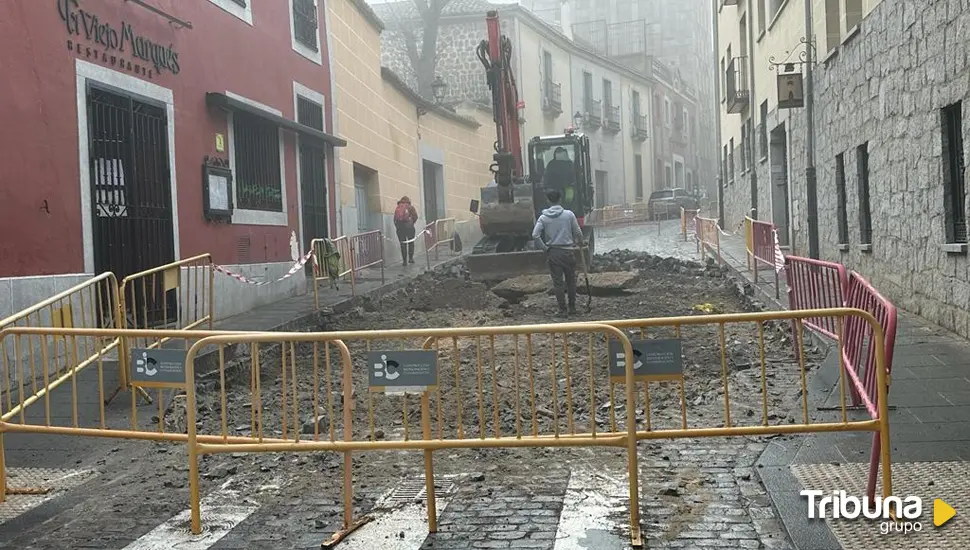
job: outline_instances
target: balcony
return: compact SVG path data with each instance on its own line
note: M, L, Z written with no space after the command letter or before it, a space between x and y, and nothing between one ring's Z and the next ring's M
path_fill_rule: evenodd
M544 87L542 107L544 112L551 117L557 117L563 112L562 107L562 87L560 83L551 82L547 80Z
M737 114L743 112L748 106L750 92L747 88L747 77L746 65L747 57L735 57L731 61L726 70L725 80L726 96L726 106L728 114Z
M612 133L617 134L621 129L621 120L620 107L607 104L604 109L605 121L605 128Z
M602 124L602 117L603 113L602 108L602 101L598 100L591 100L587 99L585 103L584 121L584 125L586 128L593 129L599 128Z
M649 121L647 115L634 114L634 123L632 131L632 136L635 141L642 142L649 138Z

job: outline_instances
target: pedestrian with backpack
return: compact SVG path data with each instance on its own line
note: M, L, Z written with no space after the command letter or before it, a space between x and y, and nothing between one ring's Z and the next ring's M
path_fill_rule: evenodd
M418 219L418 215L416 210L411 203L409 197L404 196L398 201L394 216L394 222L398 239L400 244L403 263L405 266L409 263L414 264L414 255L415 225Z

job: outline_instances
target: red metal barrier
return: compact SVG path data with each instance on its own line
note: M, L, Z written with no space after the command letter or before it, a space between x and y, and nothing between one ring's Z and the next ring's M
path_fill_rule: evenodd
M780 298L779 280L778 271L776 267L775 228L774 224L768 222L753 220L751 229L753 242L753 260L754 280L756 285L758 282L758 263L760 262L765 264L771 268L775 275L775 280L776 298Z
M380 266L381 274L382 285L385 281L385 275L384 270L385 264L383 240L384 240L382 230L377 230L354 235L350 237L350 245L353 258L352 264L355 275L364 269Z
M835 263L794 256L785 256L785 271L788 290L789 309L794 310L819 309L843 307L848 285L848 279L845 267ZM836 317L806 318L804 324L810 328L832 339L838 340L838 321Z
M857 318L847 318L845 325L842 356L846 373L852 382L850 385L853 404L863 404L874 418L878 418L878 410L875 406L878 400L878 392L876 372L876 349L870 325ZM878 292L869 282L856 272L850 272L845 306L863 310L871 314L884 329L884 352L887 381L891 371L898 316L895 306ZM870 497L874 495L879 464L881 440L878 431L873 437L867 493ZM864 393L860 395L860 387Z
M854 320L848 320L845 327L845 341L843 357L846 364L846 369L851 371L850 376L858 377L865 389L866 395L862 397L853 391L853 404L858 405L866 400L874 401L876 397L875 349L871 344L872 333L867 324ZM846 307L861 309L873 315L882 326L885 333L885 351L887 375L891 373L892 360L898 314L895 306L878 292L869 282L856 272L851 272L848 279L848 288L845 301Z

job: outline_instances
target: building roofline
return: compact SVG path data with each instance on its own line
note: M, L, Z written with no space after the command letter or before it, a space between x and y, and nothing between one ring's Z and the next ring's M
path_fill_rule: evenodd
M381 66L381 77L411 101L415 106L434 113L462 124L470 128L476 129L482 126L477 120L459 114L425 99L409 87L399 76L386 66Z
M348 0L358 11L379 33L385 31L385 23L367 3L365 0Z
M598 53L569 38L560 31L527 9L518 4L508 5L496 5L496 9L502 14L507 14L526 21L529 27L545 37L558 43L560 47L572 53L576 53L590 60L601 64L632 79L648 84L663 84L683 99L700 106L699 98L690 96L674 86L672 82L654 75L647 75L626 66L608 57ZM443 16L441 22L445 24L450 21L470 21L484 19L484 14L474 14L468 13Z

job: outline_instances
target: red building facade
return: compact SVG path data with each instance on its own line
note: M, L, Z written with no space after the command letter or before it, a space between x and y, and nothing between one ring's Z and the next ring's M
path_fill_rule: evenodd
M324 0L5 0L0 3L0 67L3 90L0 117L0 277L114 272L119 279L130 273L209 251L219 264L291 263L295 247L306 252L311 238L330 236L335 226L335 206L333 148L346 144L332 134L331 80Z

